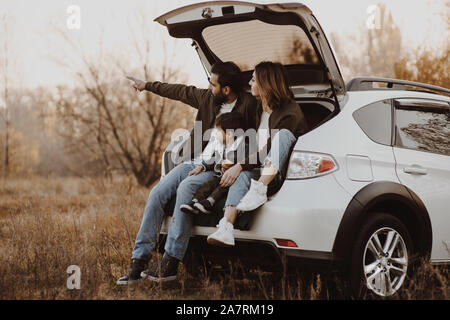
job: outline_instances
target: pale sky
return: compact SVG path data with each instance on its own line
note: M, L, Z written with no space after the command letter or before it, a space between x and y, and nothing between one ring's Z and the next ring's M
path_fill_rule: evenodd
M207 86L206 77L198 58L188 40L172 40L164 27L153 21L157 16L181 6L198 2L191 0L167 0L161 1L147 0L0 0L0 17L7 13L12 36L11 49L16 59L12 77L20 84L32 87L42 85L70 84L74 82L74 78L48 57L52 56L70 63L76 71L81 63L68 44L55 34L52 24L66 31L69 38L75 42L79 41L87 55L97 56L99 52L99 42L102 38L103 51L121 55L125 59L133 60L132 27L136 28L136 12L141 11L146 16L152 43L152 56L155 66L162 62L163 56L163 42L167 45L167 52L172 52L175 45L177 54L172 62L175 67L189 75L190 83L203 87ZM431 46L441 42L447 28L439 14L445 1L439 0L309 0L301 2L310 7L327 33L334 31L342 35L355 35L368 18L367 8L379 2L385 3L392 13L394 20L400 28L404 42L413 47L426 43ZM70 5L77 5L81 10L81 25L79 30L68 30L67 25L68 14L67 10ZM258 3L293 2L293 0L257 0ZM0 32L0 44L3 36Z

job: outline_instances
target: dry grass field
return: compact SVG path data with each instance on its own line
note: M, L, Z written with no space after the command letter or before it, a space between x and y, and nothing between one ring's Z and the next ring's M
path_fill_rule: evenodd
M180 264L180 279L173 283L161 285L145 282L126 287L117 287L114 281L128 269L130 256L149 190L138 186L132 178L116 178L111 181L99 178L53 178L32 177L28 178L13 178L0 180L0 299L235 299L348 299L341 280L333 276L307 273L290 276L281 276L256 270L246 270L239 278L230 272L214 276L201 274L196 280L188 274ZM414 276L407 287L395 299L450 299L450 278L448 268L440 268L425 264ZM67 268L71 265L78 265L81 270L81 289L67 290L66 283L68 276Z

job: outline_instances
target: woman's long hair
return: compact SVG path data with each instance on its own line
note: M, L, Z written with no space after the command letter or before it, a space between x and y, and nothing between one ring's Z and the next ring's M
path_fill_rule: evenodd
M286 71L282 64L271 62L262 62L255 66L255 71L256 81L262 101L267 103L268 106L273 110L280 107L289 102L291 102L294 98L293 94L289 87L287 75Z

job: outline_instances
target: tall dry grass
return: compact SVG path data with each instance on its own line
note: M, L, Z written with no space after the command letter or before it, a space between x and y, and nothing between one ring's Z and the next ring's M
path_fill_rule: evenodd
M33 177L0 180L0 299L344 299L350 297L341 278L329 275L306 273L300 273L292 275L267 273L257 270L248 270L236 263L225 271L199 275L195 280L180 265L179 280L173 283L161 285L145 282L132 286L118 287L114 281L128 269L130 256L149 190L138 186L132 178L116 178L112 180L71 178L48 178ZM449 270L426 264L414 276L404 291L394 298L398 299L450 299ZM81 290L67 290L66 283L69 276L66 272L69 265L78 265L81 270Z

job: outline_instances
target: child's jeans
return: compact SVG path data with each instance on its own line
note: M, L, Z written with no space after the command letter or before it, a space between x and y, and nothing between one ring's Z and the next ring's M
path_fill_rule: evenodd
M229 187L221 187L219 184L221 180L222 176L214 176L214 177L205 183L198 189L193 198L198 200L199 201L206 199L210 197L214 199L214 201L217 201L227 196L228 191Z

